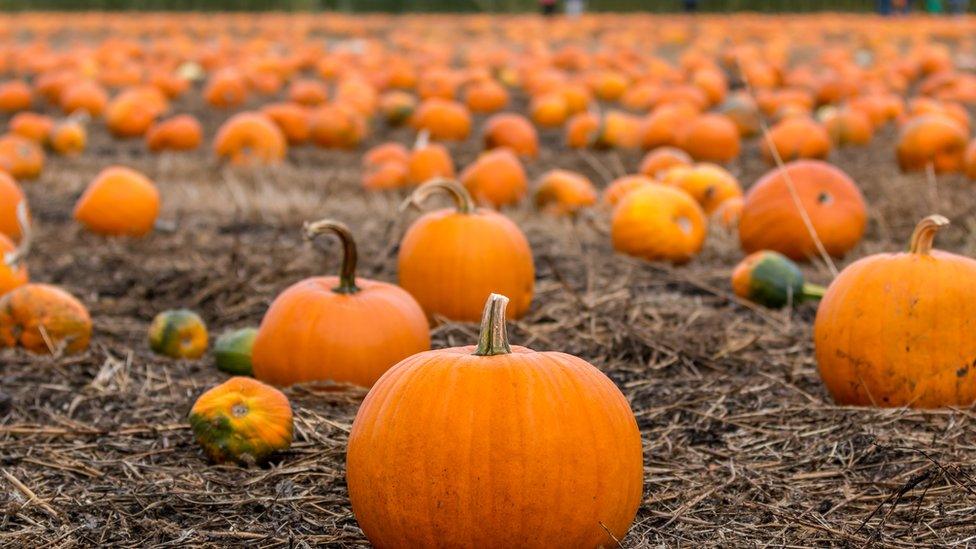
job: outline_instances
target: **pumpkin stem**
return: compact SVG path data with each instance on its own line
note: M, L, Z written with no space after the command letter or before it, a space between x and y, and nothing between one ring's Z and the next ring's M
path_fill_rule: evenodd
M470 194L464 186L454 180L445 178L434 178L420 185L400 207L401 212L405 210L409 207L419 208L424 201L431 195L439 191L444 191L450 194L454 200L459 213L468 214L475 212L476 208L475 204Z
M22 263L30 251L32 242L32 233L27 212L27 204L26 200L22 200L16 207L16 218L21 231L21 239L19 244L15 250L4 254L3 261L9 268L16 268Z
M823 298L826 291L826 287L811 283L804 283L801 292L801 296L803 300L818 300Z
M353 294L360 291L355 282L355 273L358 257L356 245L351 232L345 224L332 220L322 220L314 222L305 222L303 229L306 239L312 240L323 233L330 232L334 233L340 240L343 248L343 257L341 262L339 276L340 284L332 290L340 294Z
M930 215L919 222L916 226L911 238L909 250L912 254L928 255L932 248L935 235L942 228L949 225L950 221L946 217L939 215Z
M492 356L511 353L511 348L509 344L506 326L506 307L510 299L503 295L492 293L487 300L484 310L481 323L481 329L478 346L473 354L477 356Z

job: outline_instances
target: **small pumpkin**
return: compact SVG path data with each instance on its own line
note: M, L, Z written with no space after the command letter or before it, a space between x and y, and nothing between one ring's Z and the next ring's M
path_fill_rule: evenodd
M214 139L214 152L220 158L230 160L231 164L239 165L262 164L275 164L284 159L287 151L287 142L285 136L274 122L264 114L253 112L242 112L235 115L222 124Z
M105 236L125 236L140 237L149 233L153 228L158 215L160 204L159 193L152 181L140 173L127 167L114 166L105 169L90 183L76 204L74 212L75 219L91 231Z
M455 166L449 150L443 145L438 143L425 143L426 140L418 140L407 161L408 175L408 182L413 185L418 185L437 177L453 178L455 174Z
M739 222L739 238L743 250L748 253L766 249L777 251L794 260L808 260L818 254L817 246L797 205L798 200L827 253L835 257L842 257L860 241L866 226L866 207L862 194L854 182L841 170L825 162L814 160L801 160L788 163L782 168L774 168L753 185L745 195L743 209Z
M742 196L736 196L728 199L720 203L712 213L711 218L714 221L721 227L727 231L731 232L736 230L744 207L744 200Z
M697 161L722 162L728 162L738 157L741 147L740 135L737 127L729 118L722 114L716 113L707 113L699 115L677 130L675 137L675 145L685 151Z
M734 292L737 296L770 308L778 308L811 300L818 300L823 296L826 289L820 286L805 282L803 274L799 267L787 257L775 251L763 250L751 254L741 261L734 269L731 276L731 284Z
M529 106L529 111L534 122L540 126L546 128L554 128L562 126L570 114L568 102L562 93L558 92L549 92L551 93L542 94L533 98Z
M35 353L53 353L61 349L68 353L79 352L87 348L91 336L92 326L90 315L84 305L73 296L59 287L38 283L28 283L14 289L0 297L0 347L20 347Z
M505 87L493 80L490 79L471 84L465 88L464 99L467 106L472 112L479 113L493 113L504 109L509 103L509 95Z
M523 166L518 157L510 150L505 148L491 150L484 153L462 171L460 180L477 202L498 208L504 206L517 204L524 197L527 187L527 176Z
M26 265L24 260L29 252L31 243L31 236L26 201L21 200L16 206L17 221L20 226L20 232L23 236L18 246L6 235L0 232L0 294L4 294L15 288L22 286L28 282L29 277Z
M222 109L228 109L238 107L245 102L248 92L248 82L242 73L234 69L228 68L216 72L207 82L203 92L203 97L211 106Z
M450 100L434 97L423 101L416 110L411 119L411 124L417 131L426 130L430 133L431 138L436 140L459 141L465 140L471 132L472 122L470 113L464 105Z
M629 193L639 188L657 183L654 179L643 175L628 175L615 179L603 190L602 201L611 206L615 206Z
M759 133L761 127L759 107L749 94L742 92L736 92L728 97L725 102L718 107L718 111L728 117L736 126L739 132L742 137L750 137Z
M102 86L96 82L89 80L83 80L66 85L59 98L60 106L64 114L69 115L79 111L84 111L93 117L100 117L107 106L109 99L108 94Z
M307 107L295 103L283 102L267 104L262 107L261 112L270 118L279 128L285 136L288 143L294 145L308 142L310 135L310 111Z
M350 434L347 455L347 482L354 516L368 539L377 547L552 547L555 539L564 547L611 547L626 534L640 504L643 480L643 460L640 433L627 400L611 380L593 366L576 357L561 352L539 352L509 344L505 324L507 298L493 293L487 298L478 346L457 347L418 354L399 363L373 387L360 406Z
M502 113L491 116L486 122L483 131L485 147L491 149L506 147L522 157L533 158L538 155L539 148L537 131L530 121L521 115L510 113Z
M774 149L782 163L800 159L827 159L831 149L831 141L826 129L821 124L806 116L794 116L783 119L770 129L767 138L763 140L761 151L764 159L769 165L777 165L776 158L773 152Z
M430 348L429 326L423 311L414 298L403 289L392 284L356 277L357 249L350 231L345 225L334 221L325 220L305 225L305 236L310 239L329 232L337 235L344 247L339 277L312 277L292 285L276 298L262 320L252 351L253 371L256 378L277 385L289 385L301 382L330 380L369 387L388 369L405 357Z
M559 215L572 215L580 210L596 203L597 193L592 183L583 175L566 170L556 169L545 173L540 177L534 197L536 207L540 210Z
M681 190L658 184L651 184L642 186L625 195L614 209L611 222L611 234L614 249L625 254L653 261L665 260L677 264L687 263L701 250L706 234L707 220L700 206L690 195Z
M45 156L42 148L34 141L19 135L8 133L0 137L0 171L5 171L18 180L35 179L40 175L45 163Z
M820 112L820 118L833 143L838 146L849 145L868 145L873 138L874 127L869 116L865 112L847 107L842 108L826 108Z
M651 150L643 157L638 170L640 174L650 178L654 178L671 168L682 166L692 166L693 160L689 154L681 149L675 147L663 146Z
M49 136L49 144L52 150L59 154L71 156L82 153L85 149L87 142L87 131L81 121L70 118L55 125L52 129Z
M312 142L319 146L327 148L352 149L356 148L366 137L368 128L364 117L349 105L335 103L330 105L320 106L312 111L309 121L309 135Z
M216 339L213 350L217 369L226 373L234 375L251 376L253 372L252 357L253 346L258 332L257 328L250 327L226 332Z
M166 150L177 151L189 151L196 150L201 144L203 137L203 129L200 123L194 116L187 114L182 114L154 123L146 133L146 145L151 152L158 152Z
M701 206L707 215L711 215L721 204L730 199L742 196L742 190L738 182L733 175L720 166L708 163L702 163L689 167L675 167L665 172L660 179L662 183L680 188L692 196Z
M155 316L149 328L148 334L150 347L153 352L172 358L181 358L196 359L203 355L207 350L209 335L205 323L197 313L186 309L163 311Z
M384 93L379 100L379 109L386 123L391 126L400 126L408 122L413 114L417 107L417 101L416 97L409 93L398 90L394 90Z
M21 80L11 80L0 83L0 112L12 113L27 110L31 107L32 101L32 91L29 85L25 82Z
M324 82L312 79L297 79L290 84L287 92L289 101L301 105L312 107L324 104L328 99L328 90Z
M203 393L194 404L189 414L189 422L197 441L211 460L218 464L229 463L249 464L265 462L273 452L289 449L293 435L293 415L290 403L284 394L275 388L248 377L235 377Z
M12 117L8 125L8 129L10 133L20 135L41 144L45 143L54 125L54 121L51 117L41 114L30 112L20 112Z
M24 193L14 178L0 170L0 234L5 235L15 242L19 242L23 234L23 227L30 223L30 211ZM27 220L27 224L22 223L19 208L24 208L24 216Z
M454 207L428 213L416 220L406 232L400 244L398 267L400 285L415 297L429 316L442 316L452 320L473 321L479 318L484 298L494 290L503 291L512 296L511 318L519 318L528 311L534 291L534 265L529 243L520 229L504 215L488 209L477 208L471 196L464 187L451 180L434 180L423 185L414 191L407 204L418 206L434 193L448 193L454 200Z
M963 167L965 149L969 138L963 127L950 117L939 114L929 114L915 117L904 125L899 134L896 152L899 165L903 171L923 170L930 164L937 173L960 171Z
M976 261L967 257L932 249L934 236L950 222L942 216L929 216L915 227L908 252L873 254L848 266L833 280L820 304L814 325L815 354L823 381L836 402L843 405L892 407L934 408L952 406L968 408L976 401L976 340L972 336L972 319L976 317Z

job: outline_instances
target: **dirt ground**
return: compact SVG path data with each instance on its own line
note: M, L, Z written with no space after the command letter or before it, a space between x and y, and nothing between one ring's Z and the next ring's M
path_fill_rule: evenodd
M51 359L8 350L0 353L0 388L12 398L0 408L0 546L366 546L349 507L344 478L344 455L348 431L364 391L355 389L315 392L299 386L288 390L296 416L296 443L264 469L209 465L193 440L185 416L198 394L226 378L210 360L176 361L151 355L145 337L150 319L160 310L185 306L201 312L214 336L230 328L257 324L273 298L293 281L337 269L337 246L328 243L321 252L301 240L301 222L330 216L349 223L359 238L362 276L395 281L396 243L413 215L396 212L401 195L366 195L359 187L358 154L309 148L291 150L287 164L273 170L237 171L218 166L207 149L192 154L151 156L139 141L118 143L96 122L90 127L90 150L78 159L51 157L40 180L24 183L36 218L36 246L29 263L33 280L61 284L90 306L96 331L89 352ZM525 230L535 252L538 290L529 316L511 326L512 343L576 354L608 373L629 397L641 429L645 460L645 497L623 547L678 546L976 546L976 414L972 411L863 410L835 406L819 382L810 338L815 305L781 313L748 307L731 299L727 278L741 253L734 237L713 228L702 256L681 269L615 256L609 242L607 212L596 210L574 222L540 216L527 204L507 212ZM960 177L940 177L935 189L923 174L900 176L893 161L893 130L887 129L869 148L835 151L831 159L859 183L871 208L866 240L840 266L870 253L903 249L917 219L934 212L949 216L955 224L938 238L938 247L976 256L973 185ZM145 171L162 189L164 228L141 240L108 240L85 233L71 219L72 204L95 173L113 163ZM565 149L556 133L545 135L542 156L526 166L533 177L554 166L580 170L603 187L607 175L637 168L638 154L593 153L588 158ZM477 335L474 325L447 323L434 329L434 347L471 344ZM747 187L765 171L754 139L731 169ZM226 114L210 114L192 98L176 108L204 116L208 139ZM478 154L474 141L453 148L460 166ZM390 138L408 141L408 132L377 129L370 143ZM824 266L808 266L807 273L815 282L830 282Z

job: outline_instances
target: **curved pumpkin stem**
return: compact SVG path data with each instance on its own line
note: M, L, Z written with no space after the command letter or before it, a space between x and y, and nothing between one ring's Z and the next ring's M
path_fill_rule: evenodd
M409 207L419 208L424 201L431 195L437 192L444 191L450 194L454 200L459 213L466 214L472 213L476 211L476 206L470 194L465 187L455 180L444 178L434 178L424 183L416 189L404 203L400 206L401 212Z
M360 291L355 282L355 273L358 257L356 245L351 232L345 224L332 220L322 220L314 222L305 222L303 229L304 234L307 239L312 240L316 237L327 232L332 232L340 239L343 249L343 257L341 262L339 276L340 284L332 290L340 294L352 294Z
M510 299L503 295L492 293L487 300L483 313L478 346L473 354L477 356L492 356L511 353L511 348L508 341L506 325L506 307Z
M21 239L19 244L15 250L4 254L3 261L9 268L16 268L22 263L30 251L32 242L32 233L27 211L27 204L26 200L22 200L16 207L16 218L21 231Z
M935 235L942 228L949 225L950 221L946 217L939 215L931 215L921 220L916 226L911 238L909 250L912 253L922 255L928 255L932 248Z

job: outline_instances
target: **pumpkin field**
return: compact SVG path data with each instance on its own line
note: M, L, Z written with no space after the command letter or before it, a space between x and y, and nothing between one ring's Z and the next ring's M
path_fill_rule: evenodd
M529 15L355 15L336 13L69 13L24 11L0 16L0 547L976 547L976 241L976 16L586 14L578 18Z

